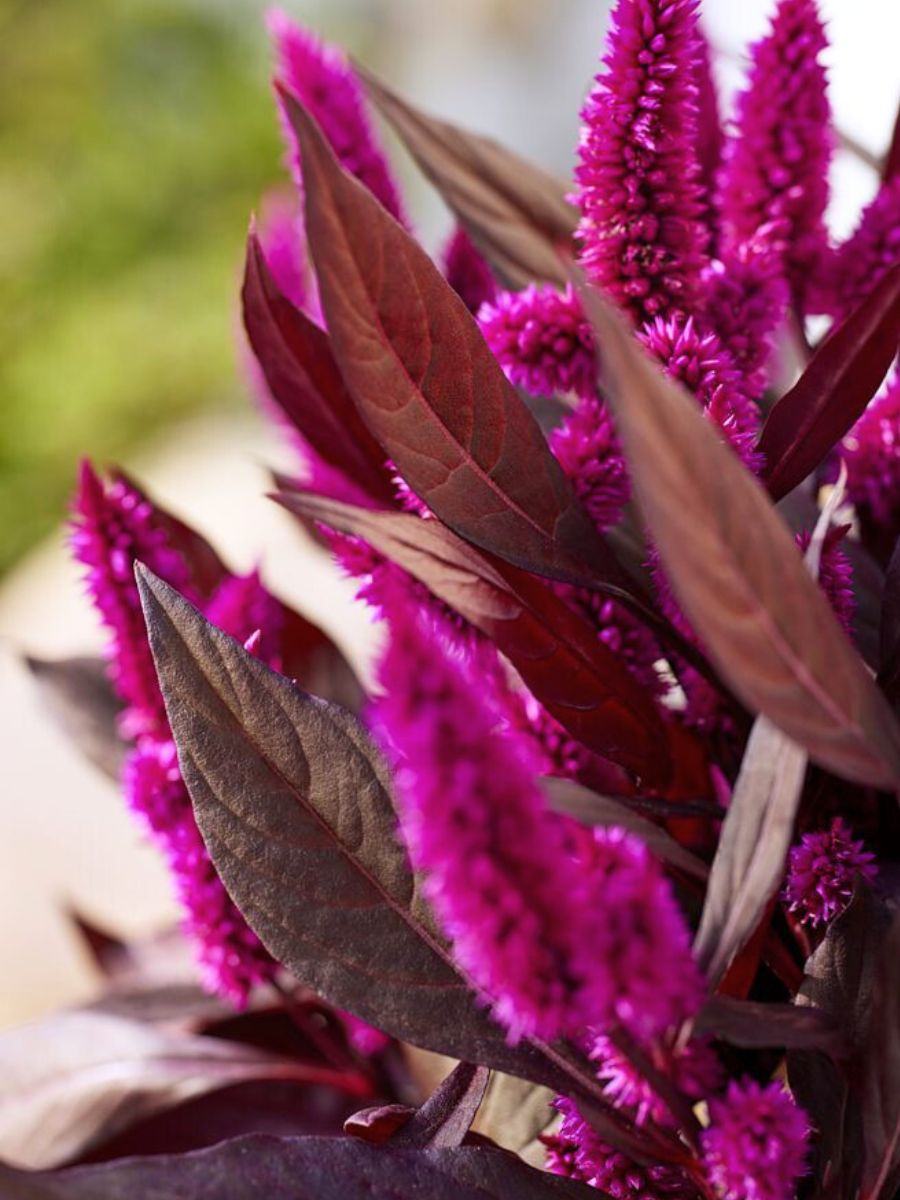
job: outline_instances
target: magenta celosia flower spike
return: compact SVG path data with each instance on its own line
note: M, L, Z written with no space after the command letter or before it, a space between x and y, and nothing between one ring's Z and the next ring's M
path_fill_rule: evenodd
M289 196L280 191L272 191L263 198L257 226L257 232L265 260L280 291L298 308L318 319L319 313L314 280L306 252L302 210L295 195Z
M547 1148L546 1165L549 1172L579 1180L618 1200L697 1200L697 1189L680 1169L667 1166L643 1166L605 1143L582 1116L575 1104L570 1099L558 1098L554 1105L562 1115L562 1121L556 1134L542 1139Z
M826 281L829 294L828 309L837 320L841 320L853 311L891 268L900 264L900 175L884 183L874 199L863 212L855 232L838 250Z
M203 987L242 1008L252 987L274 977L277 967L228 895L216 871L193 816L191 798L181 776L174 742L169 738L160 739L144 737L126 759L123 777L126 797L133 811L143 822L166 861L184 917L183 926L194 947Z
M712 55L709 43L698 23L697 30L697 56L695 65L697 93L697 155L709 223L714 223L715 215L713 209L718 171L720 166L724 142L724 133L720 117L718 93L712 67Z
M698 119L697 73L699 52L696 0L619 0L614 12L604 74L599 75L583 109L576 198L580 207L581 261L590 279L609 293L640 323L675 310L691 309L696 300L707 237L703 224L703 189L697 155Z
M848 635L852 636L852 628L856 607L856 599L853 587L853 570L851 562L842 544L848 527L835 526L828 531L822 544L818 575L818 581L842 627ZM811 543L811 534L804 530L796 539L799 548L804 554Z
M793 1200L797 1182L805 1170L809 1124L805 1114L778 1082L774 1082L765 1087L751 1080L731 1082L724 1098L710 1102L710 1125L701 1136L704 1165L709 1179L723 1200Z
M785 894L791 911L796 912L800 920L813 926L827 923L842 912L852 897L856 880L862 878L870 882L877 876L875 856L865 850L862 842L854 839L842 818L836 817L828 829L803 835L799 844L791 850Z
M168 733L168 724L145 629L142 609L133 570L135 559L143 562L155 573L190 598L189 575L185 565L154 518L153 505L121 479L105 485L86 459L81 466L78 488L74 497L71 542L75 558L87 568L86 583L92 600L110 637L106 649L112 683L126 706L122 730L128 738L147 733Z
M83 463L75 500L72 544L76 558L88 568L87 584L95 605L110 635L108 650L112 681L127 706L122 724L123 735L135 741L123 768L123 785L127 801L165 857L185 919L185 929L194 944L205 987L241 1005L254 984L272 976L277 967L231 901L214 868L195 821L190 796L183 781L151 653L134 574L134 563L139 560L198 605L201 599L191 590L188 566L172 546L152 504L121 477L105 485L88 462ZM259 629L262 637L277 635L280 610L254 574L245 578L227 578L209 603L210 618L242 641Z
M876 397L842 442L841 453L847 468L847 495L862 515L893 537L900 528L900 370L895 369L884 391Z
M754 449L759 431L759 412L732 361L714 332L701 330L691 317L676 314L667 319L659 318L647 324L639 333L640 339L659 361L666 374L682 383L698 400L711 421L719 427L725 438L745 464L755 470L759 463Z
M492 1005L493 1014L515 1040L525 1035L548 1037L576 1033L590 1023L625 1022L639 1035L652 1036L695 1011L703 990L689 950L687 934L659 866L640 841L620 830L585 831L548 811L534 779L538 765L525 740L504 729L503 712L476 661L444 651L433 624L424 622L404 591L388 609L392 637L379 674L385 693L375 712L383 741L396 760L401 826L414 866L425 873L427 892L460 964Z
M531 285L521 292L501 292L493 303L484 306L478 316L481 331L510 381L535 395L545 397L572 392L582 397L595 395L597 390L597 363L592 333L578 297L569 285L563 293L549 286Z
M720 193L720 213L725 247L735 247L757 235L761 227L768 226L770 242L780 250L784 272L799 310L804 313L816 270L828 248L824 215L828 197L828 172L832 146L825 71L818 59L827 42L815 0L779 0L769 33L752 49L752 62L747 89L738 97L735 135L726 146Z
M704 278L704 319L715 331L741 377L748 395L757 401L762 398L768 379L768 365L774 348L777 333L785 318L790 298L789 288L783 274L780 253L769 244L766 228L757 237L724 251L722 259L711 262Z
M445 277L473 314L477 314L482 305L493 301L497 293L497 283L486 261L462 225L457 225L443 250L442 267Z
M606 405L594 397L588 395L551 435L550 442L552 450L600 532L604 531L617 522L630 495L630 483L623 452Z
M408 225L400 192L371 123L360 83L341 50L326 43L293 21L279 8L268 12L267 23L276 48L278 80L307 108L318 123L344 168L362 182L391 214L404 225ZM285 121L285 132L292 154L292 166L302 190L302 175L295 138L289 124Z

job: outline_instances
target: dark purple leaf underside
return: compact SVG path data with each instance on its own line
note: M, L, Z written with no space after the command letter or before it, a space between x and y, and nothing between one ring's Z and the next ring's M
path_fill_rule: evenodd
M632 471L637 497L676 596L722 676L750 709L763 714L821 764L851 780L892 788L900 782L900 730L894 717L808 571L791 536L763 489L718 437L689 394L662 373L630 335L617 314L597 293L586 292L583 299L601 345L606 389Z
M861 415L884 378L900 344L900 265L890 270L854 312L822 343L796 384L773 407L763 427L758 446L765 459L765 480L770 495L777 499L787 494L813 471Z
M151 644L184 775L203 837L227 890L273 956L326 1000L413 1044L530 1079L564 1091L594 1095L603 1109L602 1093L589 1068L567 1050L525 1040L512 1048L456 967L426 905L397 835L387 767L358 721L342 709L301 692L215 628L170 587L140 566L137 573ZM642 1137L610 1114L606 1140Z
M126 746L118 731L118 718L122 707L109 681L106 664L99 658L79 657L57 660L45 660L27 656L24 661L36 684L44 704L61 729L90 762L110 778L119 780Z
M657 783L665 780L668 769L665 729L651 696L632 676L619 658L599 641L594 630L541 581L503 563L489 560L437 521L402 514L370 511L305 493L288 492L277 495L278 502L303 517L319 520L338 530L364 538L374 548L405 569L494 642L519 671L529 688L566 729L600 754Z
M886 570L882 604L879 643L878 682L890 702L896 706L900 698L900 540L898 540Z
M565 258L573 256L573 238L578 218L577 210L567 201L565 184L491 140L419 111L365 71L361 72L368 92L384 117L390 122L426 176L430 179L500 278L511 288L521 288L536 280L566 285Z
M354 1138L282 1138L251 1135L182 1156L165 1155L132 1159L49 1174L29 1175L0 1166L0 1192L5 1200L356 1200L508 1200L589 1200L599 1194L581 1184L532 1169L508 1153L484 1148L417 1149L371 1145Z
M244 323L249 340L274 401L314 452L324 462L341 473L376 502L392 504L394 491L384 464L384 454L364 424L346 388L334 359L328 336L281 293L267 265L257 237L252 230L248 242L242 298Z
M306 227L335 358L348 388L371 431L412 489L442 521L464 538L520 567L573 582L628 587L623 572L585 513L535 421L503 373L467 309L420 246L339 163L313 120L286 92L282 97L301 147L306 188Z

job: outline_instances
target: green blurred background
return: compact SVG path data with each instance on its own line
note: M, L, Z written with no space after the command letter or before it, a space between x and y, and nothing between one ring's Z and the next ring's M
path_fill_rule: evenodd
M242 402L234 352L235 294L247 217L265 186L279 175L281 148L267 82L269 66L260 5L152 0L0 0L0 573L57 522L65 506L78 456L87 451L102 461L119 459L161 425L202 405Z

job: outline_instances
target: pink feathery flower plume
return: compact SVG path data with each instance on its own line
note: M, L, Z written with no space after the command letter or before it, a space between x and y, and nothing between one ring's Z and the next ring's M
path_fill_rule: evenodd
M295 195L288 195L279 190L272 190L263 199L257 224L257 233L266 263L281 293L296 307L306 312L316 320L320 319L318 300L315 294L315 282L306 250L302 210Z
M71 545L75 558L87 568L85 580L90 597L109 635L105 653L109 661L109 674L117 693L126 706L122 721L123 734L132 738L145 734L168 735L168 722L147 637L139 595L134 576L134 564L137 559L193 601L187 568L156 520L152 504L120 478L105 485L87 459L81 465L79 480L73 503Z
M759 461L754 449L759 431L759 411L753 399L748 395L740 375L715 333L710 330L702 331L691 317L676 314L667 319L660 317L644 326L638 337L660 363L666 374L682 383L699 401L709 419L715 424L744 463L752 470L758 467Z
M399 189L371 123L360 83L341 49L326 43L293 21L278 8L268 11L267 24L275 46L279 81L306 107L317 122L344 168L357 178L402 225L409 226ZM289 121L282 115L286 140L292 151L291 165L302 193L302 171L296 139Z
M790 851L785 895L791 911L796 912L800 920L814 927L829 922L843 911L851 899L857 879L862 878L869 882L874 880L878 872L874 855L866 851L862 842L853 839L850 830L842 818L836 816L828 829L803 835L799 844Z
M459 961L513 1041L527 1035L551 1038L583 1029L588 1023L622 1021L650 1035L695 1011L702 991L680 919L659 867L639 841L622 831L585 831L548 810L534 780L537 764L525 741L504 730L502 709L465 658L444 652L432 626L426 626L404 592L389 610L391 637L379 674L385 692L375 715L384 741L396 760L401 826L414 866L425 874L427 893Z
M666 1104L639 1070L607 1037L601 1035L593 1039L590 1049L590 1057L597 1065L597 1074L611 1103L617 1108L629 1110L636 1124L643 1125L649 1117L660 1126L672 1125L675 1121ZM649 1053L655 1067L670 1080L680 1094L696 1102L718 1090L722 1077L721 1065L714 1051L705 1040L693 1040L683 1048L660 1045L649 1047Z
M856 308L891 268L900 264L900 175L884 182L873 200L862 213L856 230L838 249L824 284L829 293L829 309L836 320L842 320Z
M895 369L884 391L877 396L846 436L841 446L841 454L847 469L847 495L859 512L893 537L900 528L900 370Z
M797 1182L805 1171L809 1125L805 1114L778 1082L763 1086L751 1080L731 1081L724 1097L710 1102L710 1125L700 1136L706 1175L723 1200L793 1200Z
M134 574L135 561L141 561L198 605L202 600L191 588L188 566L172 545L152 503L120 477L105 486L89 463L83 464L74 506L72 544L76 559L87 567L88 590L110 637L107 648L114 687L127 705L122 733L136 741L123 768L124 795L167 861L185 917L185 929L195 946L205 986L241 1005L253 985L270 976L278 969L229 897L214 868L195 821L190 797L180 773L176 751L151 653ZM242 641L259 629L265 638L267 626L277 623L277 606L255 576L224 579L210 601L206 611Z
M734 247L757 236L762 227L768 227L770 244L779 250L785 275L799 311L805 313L814 275L829 247L824 217L828 196L828 172L832 148L826 74L818 58L827 43L815 0L779 0L769 33L753 47L749 82L737 102L736 134L726 145L719 204L725 248Z
M550 435L551 449L571 482L576 493L601 533L617 522L630 496L630 482L623 452L606 405L595 396L585 396L576 408Z
M741 377L747 394L755 400L762 398L768 379L767 369L775 346L776 335L785 318L790 297L789 288L783 276L780 256L768 242L764 226L757 237L724 251L722 259L712 261L704 277L704 319L715 331Z
M640 323L677 310L694 309L708 239L703 223L703 189L697 155L698 119L697 77L699 48L695 0L619 0L614 12L604 74L599 75L583 109L576 198L580 208L581 261L591 281L610 294Z
M501 292L492 303L485 305L477 315L481 332L510 381L534 395L546 397L572 392L581 397L595 396L597 389L597 360L592 332L579 300L571 285L561 292L550 286L533 284L520 292Z
M442 256L442 268L446 279L473 314L477 314L483 305L494 301L498 291L497 282L486 261L462 225L457 225L445 245Z
M697 1189L679 1168L668 1166L643 1166L605 1143L583 1117L574 1103L570 1099L559 1098L553 1103L562 1116L562 1121L556 1134L541 1138L546 1148L546 1168L552 1173L579 1180L618 1200L699 1200Z
M841 543L847 531L847 526L834 526L828 530L823 541L818 572L818 582L844 631L851 637L853 621L856 609L856 599L853 587L853 570L852 565ZM798 548L805 553L811 543L811 534L806 530L796 536Z
M700 167L700 176L705 194L708 223L715 224L715 213L714 208L717 176L720 167L725 138L720 117L718 93L713 72L711 47L698 22L696 29L697 43L697 54L695 66L697 93L697 156Z

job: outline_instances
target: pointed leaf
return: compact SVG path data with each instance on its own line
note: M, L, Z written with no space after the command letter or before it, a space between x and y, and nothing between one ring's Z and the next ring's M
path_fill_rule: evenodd
M369 511L306 493L290 492L276 497L289 511L324 522L336 530L362 537L375 549L405 569L491 639L517 669L528 687L566 729L596 752L654 781L664 780L670 766L666 752L666 733L652 697L632 676L620 658L599 641L594 629L541 581L503 563L485 557L437 521L404 514Z
M242 297L244 323L248 337L273 399L319 458L345 476L376 502L392 504L393 490L388 472L384 469L384 454L361 419L345 386L327 335L283 295L270 271L255 232L251 229L248 241Z
M896 706L900 698L900 540L897 541L886 571L882 603L879 636L878 682L890 702Z
M401 98L364 70L360 71L369 95L462 224L507 287L520 288L536 280L564 286L568 279L561 259L574 254L572 242L578 219L577 210L568 202L564 184L494 141L422 112Z
M106 664L99 658L79 657L57 660L45 660L27 655L24 661L50 714L61 729L90 762L111 779L119 780L126 747L118 731L117 720L122 707L107 676Z
M410 487L446 525L468 540L523 568L578 583L628 586L621 569L582 508L533 417L505 377L468 310L421 247L339 163L313 120L286 92L283 100L300 144L306 185L306 224L335 357L348 388L367 424Z
M884 378L900 344L900 264L885 275L854 312L823 341L797 383L774 405L761 432L758 447L765 459L765 481L770 494L775 500L787 494L813 471L862 414Z
M792 1005L741 1000L726 996L715 996L708 1001L697 1017L693 1031L696 1036L711 1036L736 1046L748 1048L782 1047L790 1049L820 1049L833 1056L847 1050L835 1022L825 1014L814 1009Z
M80 1154L139 1119L193 1096L245 1080L282 1079L316 1082L316 1068L235 1042L177 1034L106 1014L85 1011L64 1012L37 1023L0 1033L0 1158L34 1168L56 1165Z
M895 1195L900 1171L900 916L895 915L882 945L873 983L872 1004L863 1062L861 1119L864 1145L864 1163L861 1193L863 1200L888 1200Z
M533 1169L506 1152L484 1148L461 1147L424 1150L371 1145L354 1138L282 1138L247 1136L187 1154L135 1158L48 1174L29 1175L0 1166L0 1187L4 1200L171 1200L178 1196L198 1200L347 1200L365 1196L369 1200L532 1200L600 1200L604 1195L582 1184Z
M894 788L900 780L900 730L884 699L845 636L818 585L810 578L791 536L763 491L720 438L690 395L660 371L628 333L617 314L597 293L585 292L584 301L602 349L606 389L631 468L637 496L676 596L722 675L748 707L763 714L822 765L852 780Z
M460 1062L427 1100L390 1140L393 1146L413 1146L420 1149L458 1146L462 1144L484 1097L490 1073L488 1068Z
M360 724L344 710L303 693L210 624L174 590L139 565L137 574L152 648L185 779L203 837L226 888L271 954L326 1000L415 1045L519 1075L561 1090L594 1096L608 1118L607 1140L615 1142L617 1130L628 1126L606 1105L589 1065L566 1048L525 1041L510 1047L502 1030L479 1005L434 924L397 834L386 765Z

